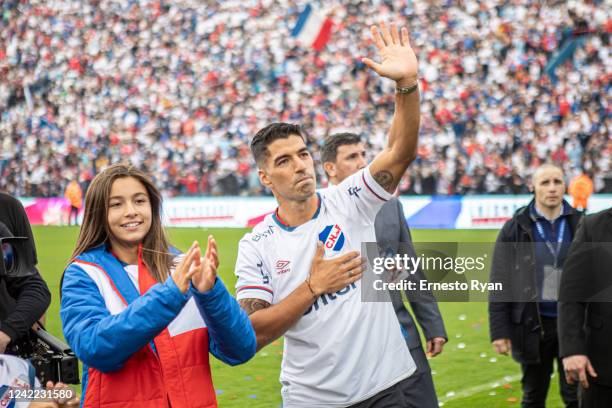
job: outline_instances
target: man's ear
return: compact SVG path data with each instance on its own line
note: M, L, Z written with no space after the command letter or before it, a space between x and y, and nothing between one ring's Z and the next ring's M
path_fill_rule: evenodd
M324 162L323 164L323 168L328 178L328 179L335 178L337 175L335 163L331 162Z
M258 171L258 173L259 179L262 185L270 189L271 189L272 185L272 184L268 177L264 169L259 168Z

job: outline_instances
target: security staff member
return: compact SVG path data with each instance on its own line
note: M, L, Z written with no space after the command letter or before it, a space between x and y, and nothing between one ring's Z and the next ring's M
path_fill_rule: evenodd
M557 360L561 398L567 408L578 408L577 387L566 382L560 358L557 328L557 283L567 257L567 253L581 215L562 199L565 189L564 176L561 169L551 164L545 164L537 169L533 176L534 198L529 205L518 210L510 221L506 222L499 234L493 261L491 277L491 282L501 282L505 288L509 285L513 290L510 298L499 299L500 294L492 294L489 306L490 333L495 352L502 354L512 354L513 358L521 364L523 397L521 407L526 408L544 408L554 364Z
M19 339L26 335L29 329L44 313L50 303L50 293L46 284L34 266L37 262L33 236L24 208L18 200L4 193L0 193L0 237L25 237L29 239L22 243L25 249L24 254L27 259L27 263L32 266L30 270L17 274L6 273L0 277L0 353L4 353L10 343ZM10 243L4 243L8 253Z

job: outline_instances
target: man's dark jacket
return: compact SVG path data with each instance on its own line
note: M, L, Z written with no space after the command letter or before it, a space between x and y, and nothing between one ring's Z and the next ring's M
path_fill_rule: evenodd
M587 355L598 376L588 380L612 388L612 208L601 212L584 217L577 231L562 273L560 295L558 324L559 328L560 354L563 357L574 355Z
M409 257L416 257L411 237L400 201L396 198L392 198L384 204L378 213L375 220L375 231L378 244L385 249L389 247L394 253L402 255L406 253ZM442 318L434 296L429 291L418 291L418 300L415 294L407 290L406 294L415 315L427 340L437 337L447 338ZM400 324L407 334L407 343L410 349L421 346L420 336L412 316L405 305L400 292L395 290L390 292L392 302ZM425 279L420 268L415 272L416 279Z
M36 270L32 275L23 277L0 277L0 330L5 333L14 341L28 333L28 329L43 315L50 302L50 293L46 284ZM4 193L0 193L0 222L5 224L14 236L24 236L29 238L29 251L33 260L32 264L36 264L36 255L33 237L28 219L23 207L18 200Z
M489 305L489 320L491 341L502 339L510 339L512 343L512 357L521 364L535 364L540 362L539 350L540 338L542 334L542 325L537 303L536 260L533 230L535 219L531 213L532 201L529 205L518 209L512 218L505 223L497 238L491 273L491 282L502 282L504 289L503 295L491 293ZM569 228L573 235L576 230L582 214L570 207L564 203ZM533 301L514 301L520 299Z

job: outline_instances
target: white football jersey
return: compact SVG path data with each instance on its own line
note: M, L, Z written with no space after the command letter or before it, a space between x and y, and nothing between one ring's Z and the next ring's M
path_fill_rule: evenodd
M361 280L335 293L322 295L286 333L280 379L284 407L345 407L364 400L410 376L416 369L403 336L391 302L366 303L361 301ZM391 196L373 178L367 168L345 179L342 183L319 192L319 208L311 220L297 227L287 227L275 214L270 214L240 241L236 269L237 278L236 293L238 299L257 298L275 304L279 303L307 279L318 239L324 243L326 257L330 258L354 250L360 251L362 242L375 242L374 218L381 207Z
M9 387L16 390L28 390L42 387L39 381L34 375L34 369L28 361L11 355L0 354L0 407L21 408L27 408L30 404L30 400L14 400L10 398Z

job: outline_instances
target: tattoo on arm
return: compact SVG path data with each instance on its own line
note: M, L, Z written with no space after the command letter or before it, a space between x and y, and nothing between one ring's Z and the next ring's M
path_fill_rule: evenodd
M247 299L243 299L239 300L239 304L246 313L250 315L257 311L270 307L270 303L260 299L254 298L249 298Z
M383 170L382 170L373 175L373 177L378 184L386 190L388 191L392 186L394 181L394 179L392 175L389 171Z

